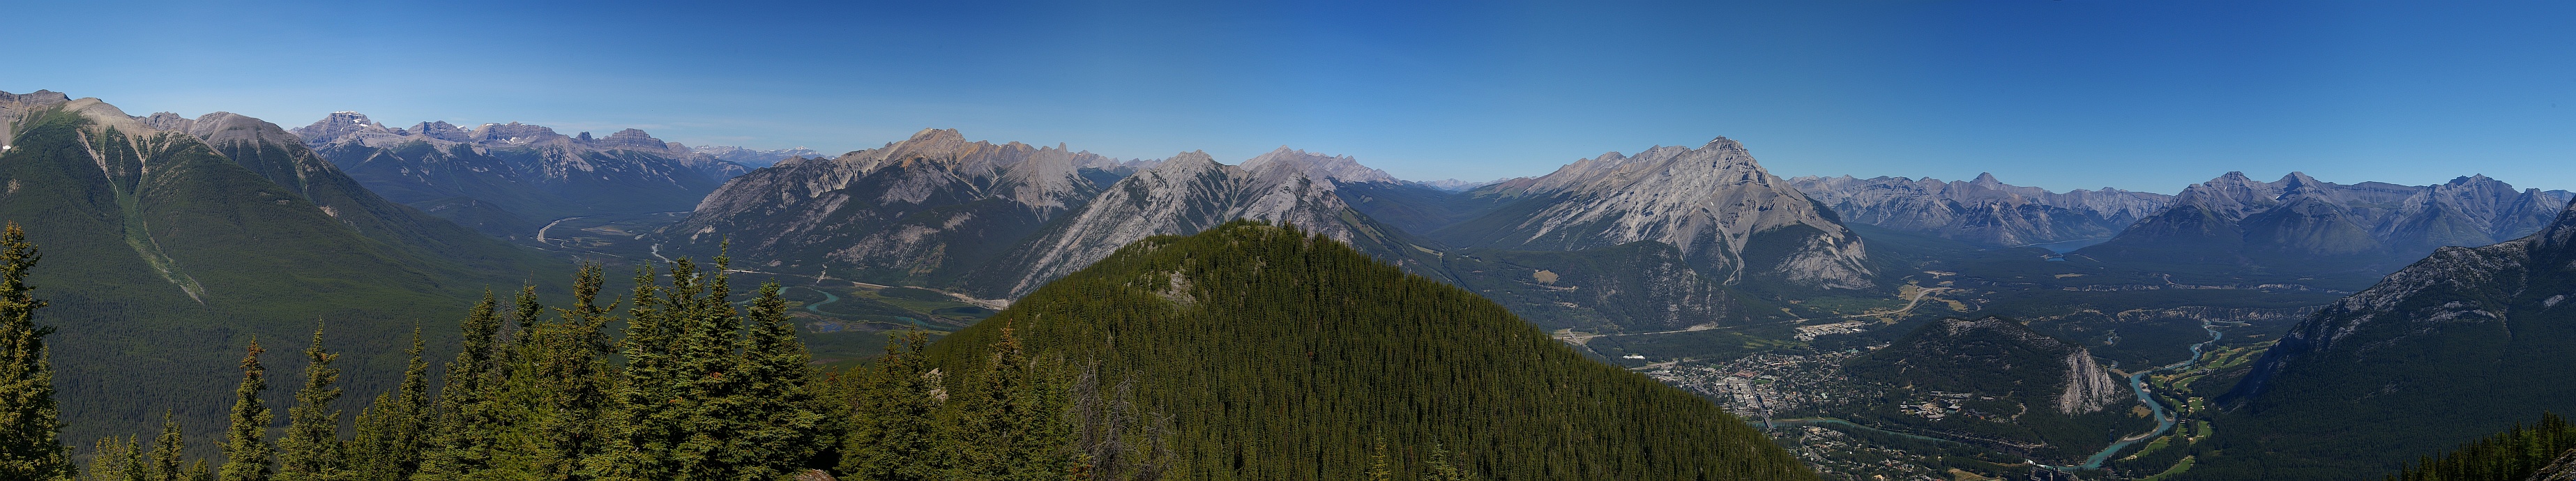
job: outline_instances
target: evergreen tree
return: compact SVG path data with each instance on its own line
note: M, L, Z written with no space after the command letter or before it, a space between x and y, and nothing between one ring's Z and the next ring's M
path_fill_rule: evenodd
M311 344L304 352L308 360L306 384L295 394L297 404L289 409L290 423L283 438L279 443L279 466L277 477L280 481L322 481L340 478L345 454L338 433L340 412L331 406L342 394L341 389L335 386L340 372L330 365L339 356L322 349L323 328L318 324Z
M413 345L407 352L409 360L402 383L394 393L380 394L369 407L361 411L356 423L358 431L350 449L352 478L361 481L405 481L419 469L428 423L424 417L430 412L426 391L426 364L423 358L424 342L420 330L416 325Z
M130 436L122 440L110 435L95 442L89 468L81 478L89 481L147 481L149 477L138 440Z
M1005 326L986 359L986 366L961 394L952 399L957 407L945 425L946 457L952 462L947 479L970 480L1053 480L1069 478L1077 460L1070 456L1071 440L1063 419L1065 407L1057 388L1037 372L1010 327Z
M181 479L188 481L218 481L217 477L204 460L200 460L192 462Z
M643 480L680 479L734 479L740 458L722 452L733 445L735 436L746 429L744 420L733 417L748 402L738 393L742 383L735 354L741 329L740 317L726 300L728 258L719 255L714 272L700 273L692 260L681 259L671 265L669 286L661 286L648 268L639 274L635 305L631 311L626 353L629 362L618 397L620 413L614 417L612 446L591 464L610 479Z
M33 297L33 288L24 281L40 257L36 246L25 239L23 230L13 221L0 230L0 480L70 480L77 474L69 448L60 441L61 421L53 395L52 374L43 338L52 330L34 325L34 312L48 304Z
M222 481L268 481L274 472L269 464L275 449L265 441L267 427L274 417L259 396L266 389L265 370L257 358L264 351L254 336L240 367L245 374L236 392L236 401L230 417L231 422L223 450L226 459L220 470Z
M1393 472L1390 466L1387 442L1382 436L1377 438L1371 454L1372 463L1367 473L1371 481L1393 481Z
M1431 473L1424 477L1424 481L1467 481L1471 478L1466 475L1462 469L1452 464L1445 446L1439 443L1434 443L1430 449L1430 456L1428 462Z
M182 457L185 449L185 443L180 424L176 421L173 413L165 411L164 431L156 440L150 454L149 480L154 481L186 481Z
M737 367L733 368L740 386L727 389L742 401L737 419L746 423L725 455L736 457L727 463L738 468L740 477L755 479L781 478L802 471L821 446L833 441L825 437L825 420L812 387L811 357L795 333L780 286L774 282L764 283L748 311L749 325L739 342Z
M488 400L494 397L499 367L496 343L500 326L495 295L487 289L482 300L470 310L466 319L461 323L462 345L456 359L447 364L446 376L436 404L437 428L430 444L424 451L417 479L436 481L473 479L469 476L489 466L497 429L495 416Z
M608 433L605 418L611 406L612 367L608 364L614 348L605 332L614 304L600 305L596 299L604 283L603 269L598 264L587 264L576 275L574 305L568 309L557 309L562 321L538 326L523 343L530 353L525 373L537 390L532 397L539 402L532 428L535 451L528 455L528 470L540 479L585 480L593 477L582 461L602 453ZM534 313L525 308L534 304L532 299L522 304L522 313L532 321Z
M848 396L854 404L855 415L842 451L844 456L838 470L854 480L879 481L927 481L937 479L945 467L934 456L934 441L937 437L932 419L939 408L939 402L932 395L936 382L925 379L922 354L931 343L926 332L915 330L903 335L900 341L888 343L885 354L863 375L853 379L854 392Z
M625 480L650 480L669 479L667 466L648 453L667 445L668 434L657 427L670 419L662 412L665 404L678 401L667 389L670 357L669 309L663 305L663 288L653 267L647 265L637 268L628 316L629 322L620 349L627 362L612 393L612 406L603 424L608 436L602 452L586 461L588 470L610 479Z

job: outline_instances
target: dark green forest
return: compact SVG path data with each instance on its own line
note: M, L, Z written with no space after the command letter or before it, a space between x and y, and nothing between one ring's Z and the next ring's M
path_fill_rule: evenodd
M1398 477L1450 467L1480 479L1813 479L1811 472L1738 418L1705 399L1584 357L1493 303L1456 287L1409 274L1332 240L1295 229L1238 221L1188 237L1162 236L1136 242L1092 266L1040 289L1005 311L934 346L928 356L945 370L986 364L1008 332L1023 341L1033 362L1082 373L1133 395L1141 410L1168 414L1177 457L1173 471L1188 479L1369 479L1373 466L1383 464Z
M2545 414L2535 425L2521 425L2462 446L2440 456L2425 456L2400 473L2388 476L2388 481L2521 481L2550 466L2553 462L2576 455L2576 427L2555 414Z
M821 372L796 336L779 285L766 283L746 302L733 301L726 258L637 269L632 293L604 298L605 268L590 264L575 276L570 306L543 306L532 286L505 297L488 292L458 323L456 355L433 382L425 335L413 333L401 383L349 413L324 322L300 352L302 373L271 373L275 356L256 338L240 348L239 375L225 426L188 426L165 414L159 432L104 436L78 455L64 441L36 311L46 306L25 281L40 256L14 225L0 243L0 408L0 478L40 480L720 480L807 479L899 480L1242 479L1812 479L1805 467L1717 406L1637 375L1584 359L1480 297L1394 269L1326 238L1253 223L1235 223L1202 235L1145 241L976 327L934 344L926 332L903 333L877 362L842 372ZM187 455L190 432L220 431L219 457ZM292 386L292 403L273 407L264 392Z

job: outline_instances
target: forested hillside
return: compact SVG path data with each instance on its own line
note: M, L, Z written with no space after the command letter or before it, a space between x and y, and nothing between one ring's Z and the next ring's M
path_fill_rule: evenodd
M1291 228L1238 221L1189 237L1157 236L1131 245L1088 268L1041 288L996 317L950 336L929 353L947 370L989 362L997 340L1014 331L1035 362L1096 373L1101 384L1131 386L1136 403L1168 412L1186 479L1365 479L1381 463L1394 473L1424 473L1452 465L1479 479L1811 479L1811 472L1737 418L1708 401L1635 374L1586 359L1491 302L1452 286L1413 276L1332 240Z

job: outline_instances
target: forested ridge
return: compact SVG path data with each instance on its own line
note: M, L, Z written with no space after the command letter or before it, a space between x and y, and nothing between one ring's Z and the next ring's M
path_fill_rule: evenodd
M2526 426L2518 425L2508 430L2468 443L2440 456L2425 456L2400 473L2388 476L2388 481L2518 481L2537 478L2532 475L2546 469L2556 468L2558 477L2546 478L2553 480L2576 473L2576 425L2553 413L2543 415L2538 423Z
M1158 236L1129 245L1101 262L1040 289L1001 314L950 336L928 353L941 366L973 366L994 356L987 346L1012 332L1036 362L1096 374L1105 384L1132 385L1135 401L1169 414L1178 452L1177 472L1190 479L1370 479L1379 464L1398 476L1453 468L1479 479L1813 479L1812 473L1737 417L1702 399L1633 373L1586 359L1491 302L1455 287L1408 274L1330 239L1293 229L1240 220L1193 236Z
M1201 235L1145 241L982 325L934 344L926 333L908 333L874 364L832 374L813 371L774 282L743 303L732 301L724 256L705 267L684 258L663 269L639 268L630 294L602 299L605 269L588 265L577 274L571 306L545 307L530 287L507 299L488 293L458 324L461 342L442 379L431 380L424 337L415 332L403 381L350 416L322 323L304 348L302 373L272 373L260 339L241 347L238 382L226 426L187 426L166 416L160 432L111 436L92 443L81 466L61 436L37 311L45 305L24 281L40 256L13 225L0 240L0 388L0 480L666 480L1485 479L1812 479L1812 474L1739 420L1702 399L1577 355L1480 297L1382 265L1341 244L1292 229L1240 222ZM219 458L188 459L185 432L220 431ZM270 406L264 391L293 385L292 405ZM1173 274L1148 287L1145 274Z

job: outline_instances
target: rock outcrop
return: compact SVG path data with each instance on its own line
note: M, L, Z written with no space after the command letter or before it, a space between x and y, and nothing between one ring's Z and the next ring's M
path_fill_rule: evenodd
M1335 193L1340 183L1397 182L1382 172L1359 165L1351 157L1318 155L1282 148L1238 165L1221 165L1202 151L1184 152L1117 182L1081 210L1033 238L999 263L975 287L977 291L1017 296L1109 255L1123 245L1152 236L1193 234L1241 218L1288 225L1345 242L1400 267L1419 268L1424 264L1407 259L1417 255L1438 255L1397 230L1384 226L1353 209Z
M676 252L712 254L723 240L732 238L734 255L746 264L797 272L822 272L876 282L948 286L968 271L1009 254L1008 250L1055 218L1082 210L1103 190L1099 178L1117 178L1083 166L1120 165L1120 161L1059 146L1043 147L1019 143L969 142L955 129L926 129L905 140L832 158L793 158L733 180L701 202L688 219L663 231Z

